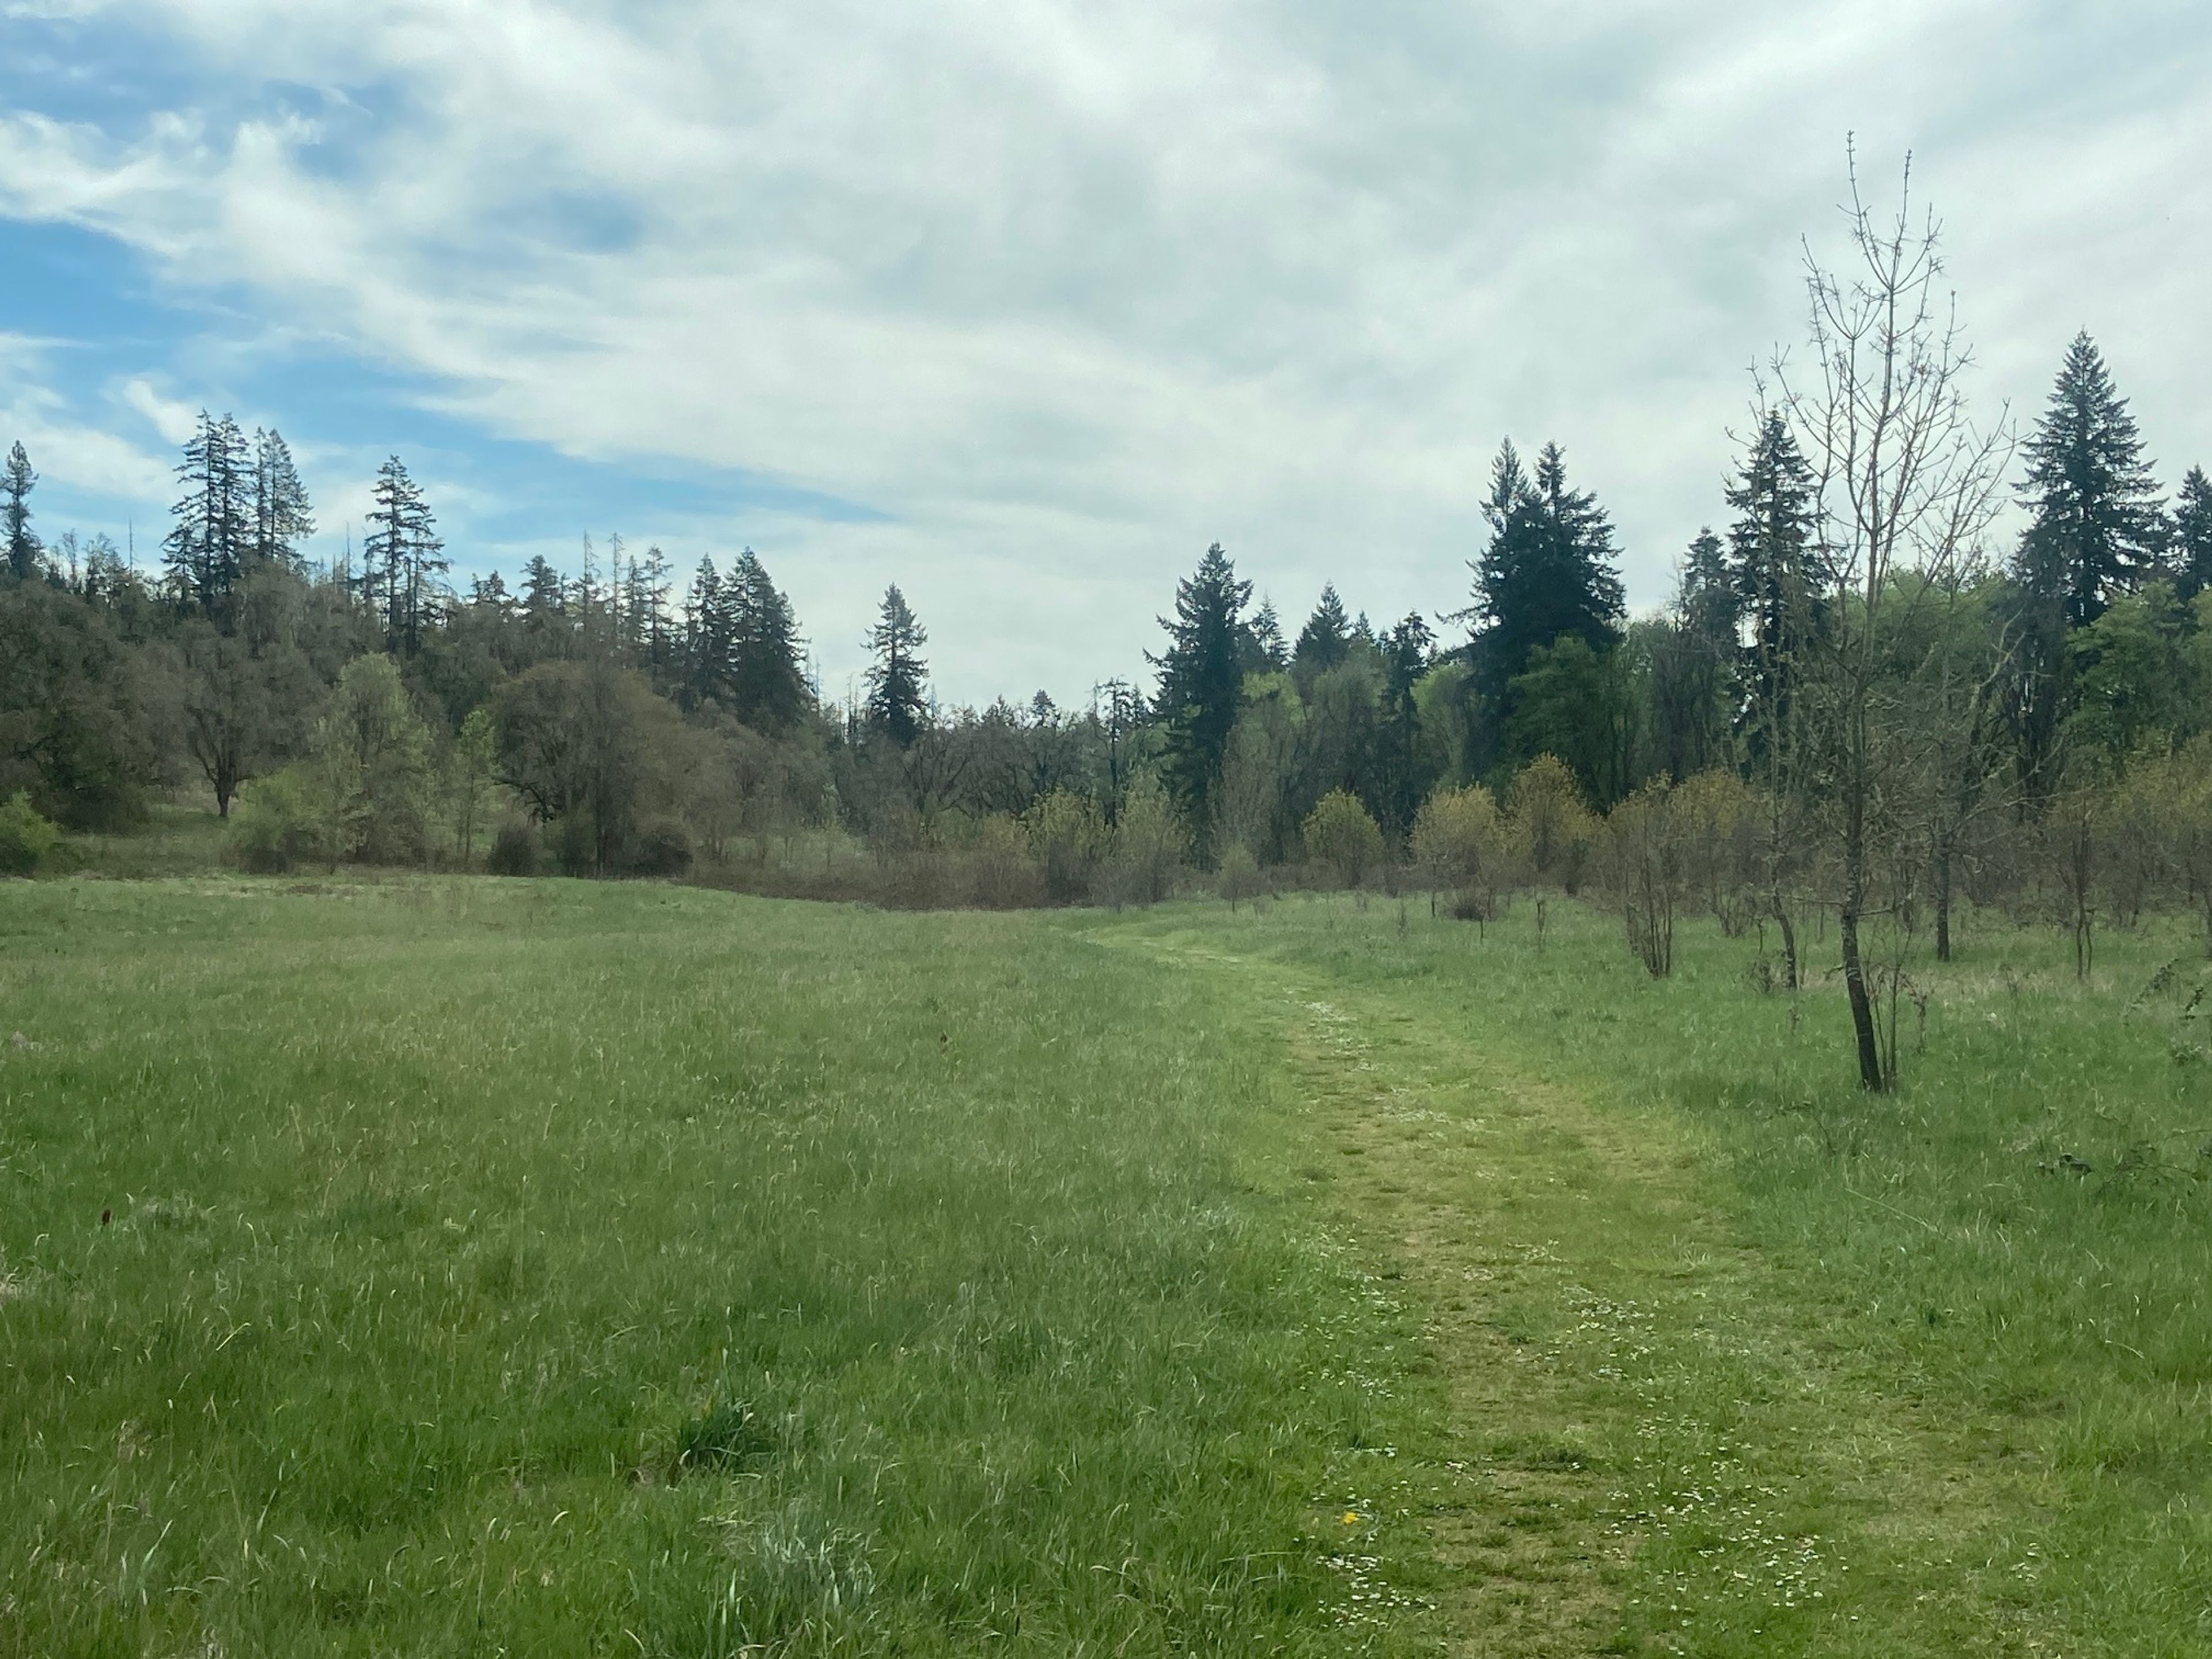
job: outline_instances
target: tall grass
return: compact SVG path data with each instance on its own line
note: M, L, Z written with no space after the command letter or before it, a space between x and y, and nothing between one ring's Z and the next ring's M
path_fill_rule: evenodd
M1250 1140L1279 1133L1291 1105L1268 1057L1224 1029L1200 976L1165 974L1027 918L891 916L658 887L430 880L11 884L0 890L0 1652L3 1654L787 1653L1342 1651L1341 1592L1310 1509L1333 1462L1412 1409L1360 1379L1388 1322L1297 1211L1238 1174Z

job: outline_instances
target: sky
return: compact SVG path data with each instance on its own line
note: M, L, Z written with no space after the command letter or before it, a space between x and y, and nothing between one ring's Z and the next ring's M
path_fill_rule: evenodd
M1873 194L1891 198L1909 152L1916 196L1941 216L1982 419L2032 418L2077 330L2098 339L2167 483L2211 454L2212 11L2197 0L1547 1L1195 0L1188 4L629 0L0 0L0 435L30 450L42 532L105 531L150 561L166 526L176 445L202 406L283 431L316 502L322 558L358 532L376 465L396 452L428 489L461 577L544 555L573 571L586 537L661 546L680 570L751 545L798 607L827 696L847 694L884 586L898 582L928 629L937 693L951 703L1043 690L1077 704L1108 676L1141 677L1178 578L1217 540L1295 629L1327 580L1378 623L1464 606L1490 461L1500 441L1556 442L1616 522L1632 605L1662 604L1680 549L1714 520L1759 362L1803 336L1803 258L1840 259L1848 142Z

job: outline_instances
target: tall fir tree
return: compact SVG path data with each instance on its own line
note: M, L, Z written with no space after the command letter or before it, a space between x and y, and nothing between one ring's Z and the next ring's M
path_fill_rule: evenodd
M256 429L252 444L252 500L250 551L258 561L281 563L296 571L305 568L301 546L316 531L311 504L286 441L276 429Z
M1218 542L1209 547L1193 576L1177 584L1174 617L1158 619L1170 637L1165 653L1147 658L1160 672L1154 710L1164 729L1164 777L1204 856L1210 856L1212 819L1228 743L1237 716L1243 690L1243 607L1249 602L1252 584L1237 579L1231 562Z
M2018 491L2031 516L2015 556L2015 579L2030 598L2059 611L2068 629L2086 626L2159 564L2164 526L2160 497L2134 419L2093 341L2085 331L2072 341L2044 413L2024 447L2028 467Z
M30 525L33 515L27 501L38 481L23 444L19 441L13 443L0 472L0 538L4 538L5 569L16 581L27 581L40 573L42 545Z
M1325 584L1315 610L1302 629L1295 646L1291 662L1302 686L1310 689L1312 680L1342 664L1350 654L1354 632L1341 599L1333 584Z
M175 471L185 489L172 509L173 524L162 545L173 599L210 612L218 609L240 575L252 535L251 454L242 433L231 416L214 418L203 408Z
M1255 612L1248 629L1250 660L1247 671L1252 673L1283 672L1289 665L1290 652L1278 615L1271 601L1265 599Z
M757 730L781 733L796 724L805 712L808 696L794 613L787 598L775 586L755 552L749 546L743 550L724 586L736 595L731 669L731 702L738 720Z
M372 489L372 507L367 517L370 530L364 544L364 572L374 573L371 604L380 601L387 650L408 658L418 652L424 629L434 617L438 605L438 578L449 568L428 503L396 454L382 465Z
M1491 492L1483 507L1492 534L1486 550L1472 566L1476 577L1477 659L1485 690L1500 702L1507 684L1527 667L1531 653L1567 636L1579 638L1595 653L1608 652L1620 640L1626 605L1609 519L1589 493L1567 485L1563 453L1555 443L1544 447L1532 479L1509 440L1494 461Z
M1394 842L1403 843L1431 781L1421 764L1420 714L1415 690L1431 665L1435 637L1420 613L1413 611L1394 626L1380 642L1385 671L1382 728L1382 750L1377 769L1378 819Z
M2212 483L2200 466L2192 466L2184 478L2174 509L2169 558L2178 597L2188 601L2212 586Z
M902 750L913 745L928 718L926 690L927 666L918 653L928 637L896 584L888 587L881 605L878 623L867 633L864 642L875 659L866 672L868 691L865 711L870 726Z
M730 649L721 579L710 555L702 557L688 587L684 604L684 665L681 699L686 707L696 708L717 698L727 683Z
M1725 499L1737 515L1729 530L1728 558L1735 599L1751 635L1745 653L1743 718L1747 744L1755 757L1781 743L1780 727L1794 718L1796 700L1824 613L1815 528L1814 476L1781 410L1768 410L1763 416Z

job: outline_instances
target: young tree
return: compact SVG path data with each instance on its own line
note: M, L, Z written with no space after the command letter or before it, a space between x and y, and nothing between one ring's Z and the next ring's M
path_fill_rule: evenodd
M1200 843L1200 856L1209 855L1214 800L1229 741L1238 712L1243 679L1240 648L1243 606L1250 600L1251 583L1237 580L1233 565L1218 542L1210 546L1193 576L1177 584L1174 618L1158 619L1170 637L1165 653L1147 658L1161 672L1153 707L1164 729L1164 779Z
M0 538L4 538L5 569L16 581L30 581L40 571L42 550L39 538L30 527L32 514L27 502L38 481L22 443L14 442L0 471Z
M1821 690L1820 761L1840 888L1837 903L1838 939L1863 1087L1882 1091L1895 1082L1879 1037L1862 935L1872 899L1897 713L1887 696L1886 644L1901 574L1917 572L1905 595L1940 594L1973 553L1996 511L2007 446L2001 434L1978 432L1967 416L1962 380L1972 360L1943 283L1938 226L1930 215L1917 227L1911 215L1909 165L1895 219L1880 222L1860 192L1853 163L1850 215L1852 270L1840 276L1807 256L1813 354L1811 383L1798 386L1778 362L1784 409L1814 468L1818 529L1831 612L1817 639Z
M866 676L869 690L866 708L869 723L902 750L913 746L928 716L925 688L928 666L917 653L928 638L896 583L886 589L877 624L863 640L875 658Z
M297 571L305 566L300 545L316 531L311 505L286 441L276 429L256 429L252 453L252 524L249 550L258 561L282 563Z
M436 607L436 578L449 568L431 508L397 455L383 463L372 489L373 506L367 518L371 528L364 544L364 580L376 583L371 604L381 599L387 649L404 657L412 657L420 650L423 629Z

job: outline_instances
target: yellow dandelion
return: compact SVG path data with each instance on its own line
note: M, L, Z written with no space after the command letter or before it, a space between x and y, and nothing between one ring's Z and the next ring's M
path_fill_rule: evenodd
M1361 1519L1359 1513L1353 1510L1346 1510L1341 1518L1343 1525L1350 1526L1358 1524Z

